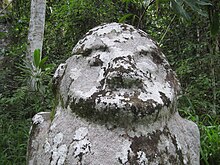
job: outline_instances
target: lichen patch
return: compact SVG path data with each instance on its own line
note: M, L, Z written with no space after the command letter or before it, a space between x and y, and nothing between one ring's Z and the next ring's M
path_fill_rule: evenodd
M44 122L44 120L43 116L38 113L39 114L37 114L32 118L33 124L40 124Z
M91 152L91 143L87 136L88 134L88 128L85 127L81 127L79 128L75 131L75 135L74 135L72 143L70 145L70 150L74 152L72 154L80 163L82 160L84 155Z
M53 137L53 142L51 146L46 142L46 146L44 146L48 148L46 148L46 152L49 148L50 149L51 155L51 160L50 164L53 165L63 165L65 161L67 155L68 149L67 145L66 144L62 144L63 138L63 133L59 132L61 133L56 134L54 138Z
M138 163L141 165L149 164L148 163L148 159L145 153L146 152L140 151L138 153L137 151L137 155Z
M59 132L61 133L56 134L56 135L53 140L53 144L56 145L60 144L62 142L63 138L63 133Z
M53 148L52 153L52 159L50 165L63 165L65 161L67 154L67 146L64 144L62 145L57 148Z
M81 127L75 131L75 134L73 139L76 140L81 140L85 138L87 136L88 132L88 128L84 127Z
M124 164L128 163L129 159L129 153L130 155L132 151L131 150L130 146L131 142L128 140L124 140L122 144L122 150L119 152L117 152L115 158L116 156L116 161L117 159L120 164Z

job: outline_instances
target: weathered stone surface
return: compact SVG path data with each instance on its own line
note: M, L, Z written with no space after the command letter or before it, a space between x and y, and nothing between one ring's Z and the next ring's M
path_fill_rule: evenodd
M112 23L99 26L91 30L77 43L72 52L73 56L68 59L65 64L61 64L58 68L54 76L54 87L57 93L58 104L56 108L56 113L52 122L45 114L37 114L33 120L33 126L31 132L28 153L28 164L45 165L45 164L58 165L66 164L99 165L134 165L138 164L143 165L174 165L179 164L194 165L199 164L199 132L197 126L192 122L181 118L176 110L176 101L179 90L179 84L175 74L170 67L165 57L156 44L146 33L129 25L123 24Z

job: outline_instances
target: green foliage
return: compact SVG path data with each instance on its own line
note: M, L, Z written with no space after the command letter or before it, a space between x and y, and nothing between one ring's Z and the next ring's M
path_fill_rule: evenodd
M27 145L28 135L28 131L31 125L30 119L38 112L43 111L49 111L52 109L52 105L53 99L51 90L49 85L45 86L44 94L42 91L30 91L30 88L26 84L24 80L31 78L29 77L24 77L24 75L20 75L20 77L18 73L16 80L10 80L14 83L17 81L20 85L17 86L17 88L11 91L7 91L10 87L6 87L6 91L2 90L4 91L0 97L0 138L2 139L0 143L0 164L25 164L26 149Z
M183 2L180 0L173 0L175 1L171 1L172 8L173 8L175 12L179 14L184 18L187 20L190 20L190 17L183 7Z
M0 164L4 165L9 164L25 164L26 154L26 144L28 137L28 132L30 125L30 121L26 120L20 120L22 119L17 120L13 120L9 118L8 119L6 115L1 115L0 118L0 139L1 137L0 144Z
M213 121L213 117L209 116L210 115L205 115L209 119L205 119L210 122L208 126L202 124L205 122L202 122L200 126L201 138L202 139L201 144L201 159L204 160L205 164L204 162L205 165L214 164L220 164L219 154L220 152L220 126L218 121ZM218 120L220 119L215 119Z
M220 101L214 98L219 98L219 93L220 91L218 85L220 83L220 79L217 75L220 70L219 64L220 54L219 52L212 51L213 49L211 44L206 42L209 40L213 42L212 37L204 32L209 30L207 26L208 23L206 19L202 18L196 18L196 20L192 20L192 25L183 25L179 21L177 25L175 22L171 25L171 29L170 33L168 33L163 42L163 50L169 50L169 52L165 53L171 62L177 73L179 78L182 85L183 92L183 96L179 100L179 108L181 115L194 121L197 123L200 129L201 139L201 164L211 165L218 164L220 160L218 156L216 156L220 154L219 146L220 147L219 141L220 135L218 132L220 121L219 122L220 112ZM179 37L172 37L173 41L168 40L172 36L171 32ZM178 28L185 26L184 29Z
M95 0L97 1L91 0L86 0L88 1L82 0L77 1L73 0L69 1L61 1L58 3L51 3L53 2L47 4L47 12L45 29L45 33L43 53L47 54L49 55L49 59L58 64L68 58L71 54L72 48L85 33L90 29L94 27L103 23L112 22L116 22L119 14L121 17L119 2L114 2L107 0Z
M220 70L219 33L219 16L220 4L218 0L151 0L122 0L118 1L100 0L75 0L47 1L45 32L43 51L35 50L32 62L25 62L26 48L30 9L30 0L17 0L12 2L12 7L4 18L11 24L9 30L9 35L1 33L0 38L7 37L11 39L10 45L4 53L4 59L0 61L0 138L2 139L0 143L0 164L25 164L25 157L28 132L31 124L30 120L38 111L52 111L51 116L53 118L55 111L53 104L56 105L51 90L51 71L55 68L47 63L58 64L66 60L71 54L72 48L81 37L90 29L102 23L113 22L119 21L135 25L147 32L154 38L159 41L164 53L167 57L174 70L176 71L182 85L183 94L179 101L178 107L182 116L197 123L199 127L201 135L201 165L212 165L219 164L220 146L219 122L220 114L220 94L220 81L219 74ZM126 82L127 87L136 83L136 82ZM183 19L190 20L187 24Z
M219 164L220 162L219 156L220 152L220 130L219 119L218 117L214 117L208 114L204 114L199 116L196 114L196 110L194 106L196 106L188 99L190 98L185 97L189 105L186 109L181 109L180 111L182 115L186 117L190 120L194 121L199 126L201 139L200 144L201 145L200 154L201 164L204 165L212 165Z
M34 52L33 57L31 62L27 60L24 61L24 66L21 66L21 68L24 72L25 73L24 77L25 77L27 81L31 91L34 91L39 92L42 94L44 94L46 89L44 88L46 88L44 84L51 76L51 71L53 70L54 66L54 65L44 63L46 62L48 58L47 56L42 59L40 49L36 49Z
M188 10L189 8L196 13L206 17L208 17L207 11L205 9L206 6L211 6L212 4L208 1L210 0L151 0L153 1L147 0L122 0L122 2L126 4L126 9L130 12L122 16L119 20L119 22L125 22L125 20L132 17L132 24L138 27L142 27L140 25L146 20L144 20L146 13L150 11L151 6L156 6L155 9L157 12L162 7L167 6L167 4L170 4L172 10L186 20L189 21L191 20L190 12ZM135 19L137 19L136 23Z
M28 27L29 22L27 13L29 13L29 7L25 6L31 3L28 1L20 0L18 1L13 1L14 7L7 14L8 20L10 24L9 29L9 35L5 36L10 40L10 44L4 52L4 56L0 61L0 132L0 164L25 164L26 151L29 129L31 125L31 119L37 112L44 111L50 111L52 108L52 100L53 102L52 92L50 87L51 71L54 67L47 64L47 57L42 59L38 51L35 52L34 62L30 64L24 62L26 54L26 46ZM32 79L34 79L44 87L44 90L30 90L30 82L28 86L26 81Z
M209 13L210 27L211 35L215 37L215 35L216 37L218 33L219 35L220 29L220 14L218 10L219 6L220 5L218 1L213 0L213 7L212 5L209 9Z

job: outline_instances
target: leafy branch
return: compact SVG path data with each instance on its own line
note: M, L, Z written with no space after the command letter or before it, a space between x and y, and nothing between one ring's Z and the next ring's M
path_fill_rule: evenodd
M0 13L1 14L11 5L13 1L12 1L8 3L6 7L1 10Z
M32 91L36 91L41 93L41 94L45 93L44 79L46 79L50 74L50 73L54 66L53 64L46 64L46 62L48 58L47 56L42 59L41 52L40 54L40 49L35 49L34 53L33 54L33 60L34 61L30 62L26 60L25 62L24 60L24 66L21 67L21 68L25 73L28 80L28 84L31 90Z

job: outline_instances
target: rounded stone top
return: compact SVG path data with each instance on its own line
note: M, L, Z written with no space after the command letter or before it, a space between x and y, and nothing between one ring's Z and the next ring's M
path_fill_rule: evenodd
M58 68L54 76L54 81L58 87L58 92L62 106L66 108L70 108L75 114L85 118L103 121L110 121L122 123L127 122L133 122L141 120L152 122L160 118L169 117L175 110L176 97L179 91L179 84L174 72L172 70L165 57L155 42L143 31L126 24L111 23L99 26L92 29L77 43L72 52L72 56L67 60L65 64L61 64Z

